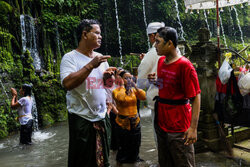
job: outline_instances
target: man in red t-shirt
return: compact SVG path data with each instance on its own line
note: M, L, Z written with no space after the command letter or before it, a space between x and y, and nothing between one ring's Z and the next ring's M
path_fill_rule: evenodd
M186 166L190 167L195 166L194 151L193 143L197 142L197 130L200 108L200 89L197 74L191 62L186 58L177 53L176 49L178 38L176 30L170 27L164 27L157 30L156 41L156 46L157 54L163 56L158 60L157 77L157 84L159 88L159 97L156 97L155 110L157 115L155 119L155 128L157 136L158 146L158 157L160 166L176 167L181 166ZM155 80L155 74L150 74L148 77L150 81ZM191 109L190 102L192 102L192 107Z

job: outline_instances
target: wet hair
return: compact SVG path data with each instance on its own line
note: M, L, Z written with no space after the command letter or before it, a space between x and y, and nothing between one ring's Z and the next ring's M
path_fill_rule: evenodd
M178 36L177 32L174 28L170 27L163 27L157 30L157 31L159 35L159 37L163 38L165 42L168 42L170 40L172 41L175 48L177 47L178 41Z
M28 84L23 84L22 87L21 87L24 92L24 96L31 96L31 94L32 86Z
M98 24L100 27L100 23L96 20L92 19L83 19L79 25L77 26L76 31L76 32L78 43L81 41L82 31L91 32L89 31L93 28L92 25L94 24Z
M119 75L122 77L123 77L125 73L130 73L128 71L124 70L122 71L121 71Z

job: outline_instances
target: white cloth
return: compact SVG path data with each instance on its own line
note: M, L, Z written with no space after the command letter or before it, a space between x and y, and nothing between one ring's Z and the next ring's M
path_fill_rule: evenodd
M186 0L184 1L186 9L211 9L216 8L216 4L215 2L217 1L213 0ZM246 3L248 2L249 4L249 0L219 0L218 3L219 8L230 6L238 5L239 4Z
M103 86L103 73L109 66L107 62L103 62L105 63L101 63L99 67L92 70L88 77L82 84L75 88L67 92L66 96L67 102L67 108L70 113L74 113L78 115L83 118L92 122L98 121L104 119L107 111L106 104L106 92ZM74 50L64 55L61 62L60 69L61 82L70 74L78 71L82 68L93 59L86 56L75 50ZM101 55L100 53L94 52L94 56Z
M165 26L165 23L161 22L153 22L149 24L147 28L147 31L146 29L148 36L150 34L157 33L157 31L160 27L161 28Z
M22 98L18 100L18 103L21 105L18 109L19 121L21 125L26 125L31 118L32 120L32 113L31 115L32 105L32 99L26 96L27 97L22 97Z
M158 88L154 85L149 83L147 79L148 74L153 73L155 72L157 77L157 71L158 61L160 57L160 56L157 55L156 49L153 44L152 48L146 53L146 54L142 60L138 68L138 73L137 86L142 89L147 89L147 91L146 93L148 106L150 109L154 109L154 103L153 98L158 95Z

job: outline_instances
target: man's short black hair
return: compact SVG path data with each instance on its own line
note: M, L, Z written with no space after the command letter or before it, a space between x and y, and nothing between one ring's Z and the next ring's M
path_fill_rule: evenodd
M76 31L77 38L78 42L79 43L81 39L82 31L84 31L84 30L88 32L93 28L92 25L94 24L98 24L100 27L100 23L96 20L92 19L83 19L79 25L77 26Z
M178 42L178 36L177 32L174 28L170 27L164 27L160 28L156 31L158 32L160 37L164 39L165 42L168 42L170 39L173 43L173 44L175 47L176 49Z
M24 96L31 96L31 94L32 86L28 84L23 84L22 87L21 87L24 92Z

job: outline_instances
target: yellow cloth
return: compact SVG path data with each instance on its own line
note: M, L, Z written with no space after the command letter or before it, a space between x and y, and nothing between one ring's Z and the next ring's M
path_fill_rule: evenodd
M132 91L130 95L127 95L126 93L126 89L123 87L117 87L113 92L113 98L115 101L117 106L118 112L119 112L117 117L116 118L116 123L124 129L131 130L131 125L130 118L136 118L133 123L134 127L135 125L135 128L140 121L140 118L138 117L137 108L137 99L141 100L145 100L146 98L146 92L141 89L135 90L137 89L132 88Z

